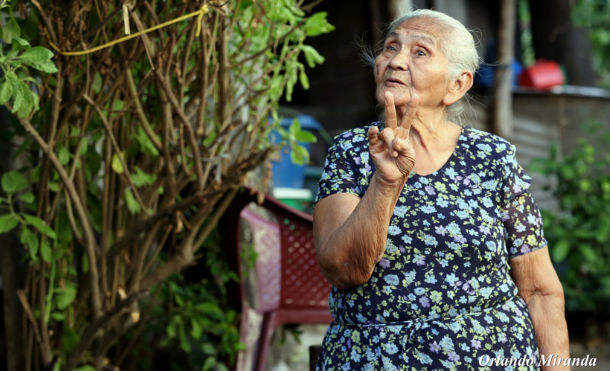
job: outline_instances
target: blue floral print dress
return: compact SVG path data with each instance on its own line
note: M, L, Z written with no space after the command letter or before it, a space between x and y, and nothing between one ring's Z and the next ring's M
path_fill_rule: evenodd
M515 147L500 137L469 127L463 127L455 151L440 170L425 176L411 173L396 204L389 226L385 252L367 283L346 290L332 289L329 304L334 320L327 330L317 365L317 370L468 370L499 369L490 366L489 359L520 359L525 357L534 361L528 366L499 367L508 370L529 370L538 368L538 349L527 307L510 275L509 259L546 246L542 230L541 216L528 190L530 179L515 159ZM337 136L328 153L316 200L341 192L363 197L375 169L369 157L367 126L349 130Z

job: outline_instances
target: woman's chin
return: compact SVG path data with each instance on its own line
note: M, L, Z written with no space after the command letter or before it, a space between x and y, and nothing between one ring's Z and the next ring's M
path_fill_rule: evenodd
M395 105L398 106L407 105L410 100L411 96L409 91L407 87L385 86L381 86L377 88L376 100L377 99L379 105L385 106L385 93L389 92L393 94Z

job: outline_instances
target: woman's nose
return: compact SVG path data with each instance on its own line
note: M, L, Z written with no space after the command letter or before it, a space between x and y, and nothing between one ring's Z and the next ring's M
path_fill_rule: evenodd
M403 70L408 70L409 60L409 56L407 52L405 51L400 51L394 55L390 61L389 65L392 69Z

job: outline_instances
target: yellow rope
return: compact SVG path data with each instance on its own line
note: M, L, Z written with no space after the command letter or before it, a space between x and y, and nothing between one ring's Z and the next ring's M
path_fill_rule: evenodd
M64 52L59 49L53 42L49 41L50 45L60 54L67 56L74 56L90 54L103 49L139 36L156 30L181 21L192 17L197 16L197 22L196 37L200 34L202 17L210 11L208 7L205 3L199 10L179 17L154 26L139 32L120 38L99 46L89 49L81 51Z

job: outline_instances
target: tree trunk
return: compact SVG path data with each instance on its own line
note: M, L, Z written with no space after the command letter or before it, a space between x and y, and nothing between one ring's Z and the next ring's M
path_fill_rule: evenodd
M512 75L511 65L514 58L514 49L516 9L516 5L515 0L502 0L500 6L500 21L498 33L498 57L495 75L493 110L493 132L498 135L508 139L512 136Z
M22 316L21 307L18 301L16 293L22 282L18 273L26 271L20 267L20 260L17 251L18 242L15 236L15 231L5 234L0 234L0 269L3 311L4 333L0 335L4 340L3 342L5 347L4 351L6 355L6 369L11 370L18 370L25 369L23 353L24 349L22 339L22 332L21 323ZM4 141L0 141L0 176L11 168L11 161L12 157L10 151L11 146ZM0 128L5 130L5 112L3 108L0 112Z
M582 28L576 28L571 21L572 0L537 0L530 2L531 20L534 52L537 59L554 60L565 67L567 82L573 85L581 85L592 86L597 85L591 55L591 48L587 30Z

